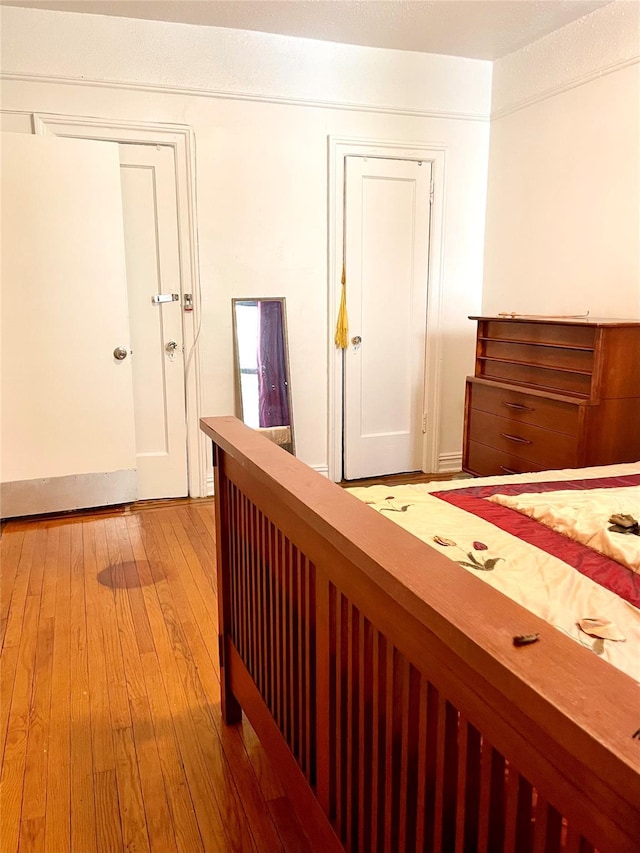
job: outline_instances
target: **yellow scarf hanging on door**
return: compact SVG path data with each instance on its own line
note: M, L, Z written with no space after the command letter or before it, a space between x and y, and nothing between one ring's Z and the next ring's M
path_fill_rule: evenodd
M345 266L343 262L341 283L342 283L340 307L337 322L334 340L337 348L346 349L348 345L348 320L346 302L346 281Z

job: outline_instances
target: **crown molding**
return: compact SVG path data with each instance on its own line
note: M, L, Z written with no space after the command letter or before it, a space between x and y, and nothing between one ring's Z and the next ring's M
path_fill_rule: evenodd
M125 82L113 80L101 80L53 75L43 75L25 72L0 73L0 79L10 81L115 89L125 91L208 98L222 100L231 100L274 104L289 106L394 115L421 118L461 121L488 122L490 118L489 113L481 113L415 109L373 104L287 97L255 94L248 92L238 92L182 86L170 86L159 84L148 84Z
M595 80L640 63L640 56L636 56L612 64L603 68L599 68L566 83L556 86L507 106L491 112L491 121L505 117L556 96L580 87Z

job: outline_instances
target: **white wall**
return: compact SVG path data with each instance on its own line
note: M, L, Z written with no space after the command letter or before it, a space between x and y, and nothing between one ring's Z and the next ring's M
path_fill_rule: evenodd
M200 273L203 301L201 347L204 415L229 414L234 406L230 299L235 296L285 295L287 301L297 453L305 461L320 468L327 465L327 375L329 344L336 319L327 317L327 137L331 135L446 146L444 242L442 248L442 400L439 453L446 458L460 454L464 377L472 368L474 329L466 316L479 310L481 299L483 235L488 149L491 63L472 60L357 47L232 30L2 7L2 106L7 127L25 126L32 111L191 125L195 132Z
M483 313L499 312L580 314L589 311L595 317L640 318L640 4L619 2L607 6L517 52L494 63L490 161L486 229Z

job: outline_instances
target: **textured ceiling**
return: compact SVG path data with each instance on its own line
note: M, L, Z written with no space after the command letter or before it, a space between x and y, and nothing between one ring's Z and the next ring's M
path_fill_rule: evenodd
M1 0L1 4L213 26L250 30L353 44L494 60L518 49L612 1L610 0ZM638 0L616 0L616 2L638 2Z

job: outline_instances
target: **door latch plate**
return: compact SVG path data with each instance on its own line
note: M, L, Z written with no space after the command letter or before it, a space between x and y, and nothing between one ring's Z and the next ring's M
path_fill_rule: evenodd
M153 304L158 304L172 302L176 302L180 300L180 295L176 293L172 293L168 294L154 294L151 299Z

